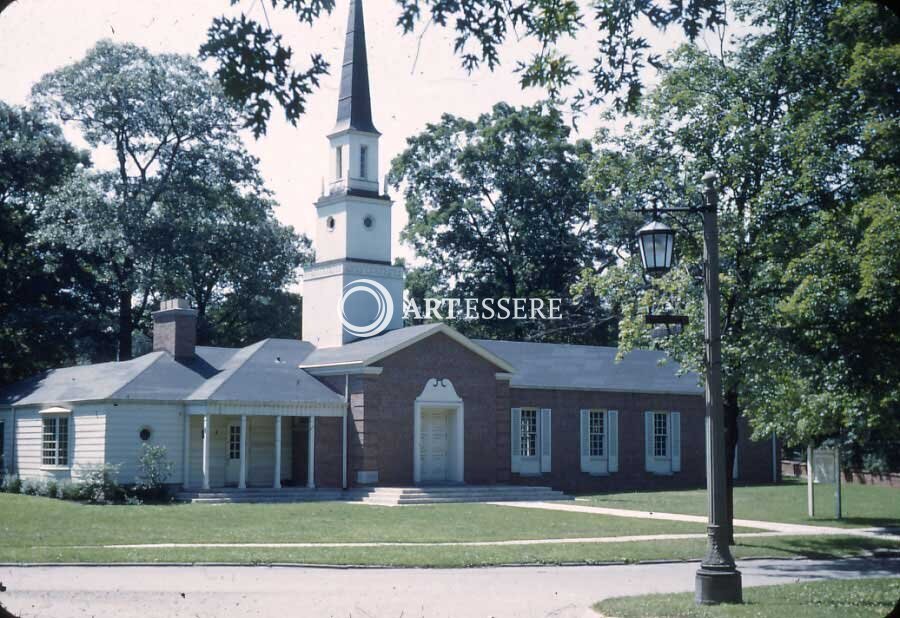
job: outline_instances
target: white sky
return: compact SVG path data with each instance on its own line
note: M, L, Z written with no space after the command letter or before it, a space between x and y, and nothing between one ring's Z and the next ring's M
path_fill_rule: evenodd
M336 10L311 27L299 24L286 12L272 10L269 0L244 0L232 9L227 0L88 0L21 0L0 14L0 100L13 104L26 104L31 87L46 73L80 59L101 38L135 43L155 52L196 53L214 16L247 10L257 21L265 22L260 2L266 1L272 25L293 48L299 69L305 68L309 54L319 50L331 65L331 73L309 100L308 109L295 128L283 120L281 110L274 110L267 135L255 141L248 133L244 142L260 160L261 173L280 204L276 212L278 219L314 239L314 202L319 195L327 164L327 133L334 125L340 65L342 59L348 0L338 0ZM485 69L468 76L453 53L452 32L434 27L427 29L415 62L417 36L403 36L395 24L400 11L395 0L366 0L364 6L374 123L381 133L379 178L385 174L391 159L402 151L406 138L423 130L427 122L436 122L444 112L473 119L501 100L517 105L530 104L542 98L540 90L522 91L512 70L517 59L526 59L530 46L514 41L506 45L501 54L502 65L494 74ZM590 67L595 35L585 29L577 40L562 45L584 67ZM393 208L393 253L410 259L412 250L400 245L398 236L407 219L401 200ZM659 52L671 49L680 39L676 32L660 34L648 27L646 33ZM592 136L601 110L595 109L579 123L580 137ZM71 140L78 137L70 131L66 131Z

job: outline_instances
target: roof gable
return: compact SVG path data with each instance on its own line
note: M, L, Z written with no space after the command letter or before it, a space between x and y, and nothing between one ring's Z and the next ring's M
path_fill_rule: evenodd
M443 323L434 323L393 330L378 336L359 340L342 346L315 349L299 366L303 369L314 372L318 369L359 366L369 366L428 337L440 333L444 334L465 348L496 366L499 371L509 372L515 369L503 358Z

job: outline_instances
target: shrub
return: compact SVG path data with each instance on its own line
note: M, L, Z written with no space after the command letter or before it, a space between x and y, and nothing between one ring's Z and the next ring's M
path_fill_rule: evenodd
M18 475L12 474L5 474L0 482L0 491L11 493L21 493L22 482Z
M167 459L167 450L165 446L159 445L151 445L144 443L139 458L139 471L135 488L136 492L145 499L156 500L162 496L164 485L173 472L174 464Z
M20 490L22 494L36 496L43 495L44 487L43 481L36 479L26 479L22 482Z
M80 484L69 481L64 481L58 485L56 497L65 500L79 500L83 499L83 490Z
M43 485L40 489L39 495L47 497L56 498L58 493L59 482L55 479L48 479Z
M93 466L85 466L80 472L81 480L80 484L82 498L94 503L112 503L121 501L124 497L124 491L117 481L120 466L112 464L104 464Z
M126 493L125 500L125 505L142 505L143 501L136 495L127 495Z
M883 454L877 453L868 453L863 456L862 465L863 471L870 474L881 476L890 473L890 468L887 459Z

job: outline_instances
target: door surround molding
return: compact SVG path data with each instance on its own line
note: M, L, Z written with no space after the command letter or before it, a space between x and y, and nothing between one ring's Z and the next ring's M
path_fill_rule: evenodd
M456 392L450 380L445 378L429 378L421 393L416 399L414 405L413 450L413 479L416 484L420 484L422 474L420 458L421 452L420 434L423 408L435 407L445 409L452 410L449 434L452 442L450 446L454 451L453 461L455 465L448 469L450 480L457 482L464 482L464 408L463 401Z

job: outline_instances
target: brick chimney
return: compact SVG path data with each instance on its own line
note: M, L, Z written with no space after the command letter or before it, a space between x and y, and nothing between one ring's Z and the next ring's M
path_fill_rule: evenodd
M162 302L158 311L152 313L153 323L153 351L167 351L177 359L189 359L195 356L196 337L197 311L191 308L188 299L170 299Z

